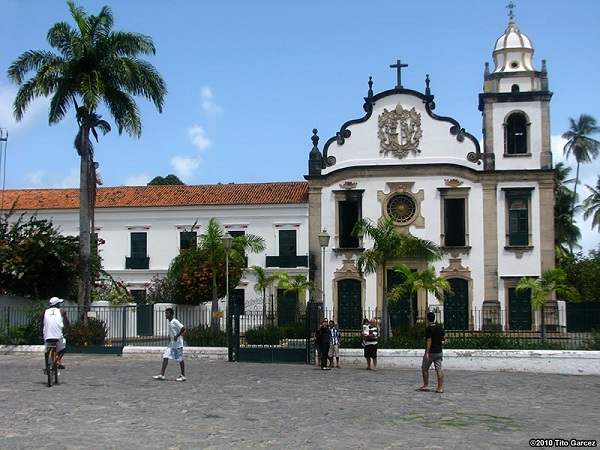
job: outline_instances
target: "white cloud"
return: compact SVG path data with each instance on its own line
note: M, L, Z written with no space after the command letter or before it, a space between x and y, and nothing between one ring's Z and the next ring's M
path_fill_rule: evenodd
M212 142L208 138L206 133L204 129L197 125L195 125L187 129L189 139L194 146L201 152L203 151L212 145Z
M190 180L195 172L201 164L201 160L196 158L182 157L177 156L172 158L170 162L176 175L183 181L186 182Z
M1 84L0 87L0 105L4 105L0 110L0 128L4 128L8 130L9 134L20 130L33 123L41 123L45 120L47 126L47 115L49 104L49 98L37 98L30 103L20 122L16 122L13 113L13 103L17 93L18 87Z
M201 87L200 93L201 97L201 104L203 111L211 115L215 115L223 113L223 109L214 102L214 96L210 87L205 85Z
M148 184L154 177L151 177L149 174L145 173L141 173L143 174L132 175L126 178L123 185L126 186L144 186Z
M31 172L25 173L22 178L22 187L26 189L45 188L78 188L80 180L79 168L71 168L67 173L61 172L43 170L43 169Z

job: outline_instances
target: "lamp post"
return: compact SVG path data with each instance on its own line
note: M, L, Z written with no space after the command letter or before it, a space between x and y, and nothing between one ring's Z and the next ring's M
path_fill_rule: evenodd
M322 262L321 260L322 276L321 284L322 296L323 306L325 309L325 249L329 246L330 236L324 228L323 232L318 235L319 243L322 249Z
M225 250L226 262L226 332L228 352L228 361L231 362L232 360L231 333L231 310L230 306L229 285L229 252L232 246L233 237L229 233L225 233L222 239L222 244Z

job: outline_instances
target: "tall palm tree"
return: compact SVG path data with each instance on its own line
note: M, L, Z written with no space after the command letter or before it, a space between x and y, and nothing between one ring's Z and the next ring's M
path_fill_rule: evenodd
M223 238L225 234L224 228L217 222L216 218L211 218L208 223L204 234L198 235L198 250L205 253L206 257L210 261L212 276L212 300L211 309L213 313L219 311L218 302L218 283L217 285L218 266L225 263L227 250L223 244ZM228 252L229 259L241 265L245 265L245 256L247 252L258 253L265 249L265 243L263 238L252 234L245 234L233 238L231 248ZM210 325L214 331L219 330L219 319L214 314Z
M443 301L445 292L451 292L451 286L447 279L436 275L435 269L431 267L422 271L412 271L409 267L404 264L397 264L392 269L396 272L402 275L403 281L392 289L389 294L388 299L391 304L402 299L406 295L412 295L422 289L428 292L432 292L439 301ZM413 325L413 307L412 302L409 302L410 314L410 325Z
M263 326L266 326L266 293L268 288L269 290L273 282L279 279L279 275L277 272L270 275L268 275L266 271L263 267L254 265L250 267L254 272L256 276L257 280L254 286L255 292L262 294L263 304L262 314L263 320Z
M581 248L578 242L581 238L581 233L578 226L572 219L573 214L579 213L581 209L581 205L573 206L577 201L576 195L572 190L568 188L567 183L571 183L575 180L568 177L572 169L561 162L555 166L554 177L554 210L555 232L555 246L557 259L561 259L568 256L572 256L574 248Z
M577 289L567 283L567 274L561 269L549 269L544 272L540 278L530 278L522 277L516 287L516 292L530 291L531 295L531 304L534 311L541 310L541 342L545 343L546 337L545 314L545 309L547 301L551 294L556 293L561 299L575 301L579 300L579 294Z
M91 288L90 259L90 228L92 201L91 189L93 160L90 133L97 139L96 129L106 132L110 130L108 123L101 120L97 112L101 104L105 106L116 123L119 134L124 131L132 137L140 137L142 130L141 118L134 96L142 96L153 102L161 113L167 89L165 83L154 67L138 57L142 55L155 55L155 49L152 39L142 34L112 30L114 22L111 9L104 5L98 15L87 15L82 7L77 7L73 1L67 1L68 6L75 28L65 22L55 23L47 33L47 41L59 54L43 50L28 50L18 57L8 69L8 77L20 86L13 105L14 115L17 121L21 121L29 104L38 97L51 97L49 113L49 124L55 124L61 121L72 107L76 109L76 118L79 128L75 142L75 147L81 159L80 171L79 274L78 301L83 305L89 305ZM32 72L31 78L25 79Z
M600 233L600 176L598 176L597 184L595 189L586 184L586 186L592 193L584 201L583 205L585 209L583 217L585 221L592 215L592 230L597 226Z
M596 119L590 115L582 113L576 122L573 118L569 118L570 127L568 131L562 134L562 138L568 141L564 146L563 151L566 157L573 155L577 163L573 203L573 209L575 206L576 196L579 179L580 164L590 162L600 154L600 142L590 137L590 135L600 132L600 127L597 126Z
M441 259L441 252L438 246L430 241L418 238L406 233L398 232L396 224L392 218L380 221L378 225L366 217L358 220L353 230L353 235L359 238L366 237L373 241L373 247L362 252L357 260L357 266L361 274L365 274L381 272L383 282L382 291L382 339L389 339L390 335L388 304L387 279L387 269L388 263L408 258L426 261L433 261Z

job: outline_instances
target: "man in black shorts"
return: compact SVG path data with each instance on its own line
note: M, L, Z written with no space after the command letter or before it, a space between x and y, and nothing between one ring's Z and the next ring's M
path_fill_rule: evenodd
M438 383L435 393L443 393L443 377L442 362L443 358L442 351L442 344L445 340L445 333L443 327L435 322L435 314L429 311L426 316L428 325L426 329L426 348L422 363L422 368L423 386L418 389L421 391L429 391L428 383L429 379L429 368L433 362L437 377Z

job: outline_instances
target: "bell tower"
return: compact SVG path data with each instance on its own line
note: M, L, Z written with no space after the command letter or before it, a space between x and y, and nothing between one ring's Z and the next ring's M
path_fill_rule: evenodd
M515 6L512 2L508 5L509 11L509 23L504 33L497 40L492 54L494 62L494 70L490 71L489 63L485 64L483 92L479 96L479 108L483 116L483 152L484 170L519 170L552 169L552 158L550 144L550 114L549 107L552 94L548 89L546 62L543 59L541 70L537 71L534 66L534 47L528 36L521 32L515 23L513 10Z

